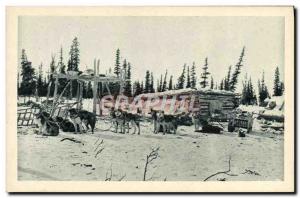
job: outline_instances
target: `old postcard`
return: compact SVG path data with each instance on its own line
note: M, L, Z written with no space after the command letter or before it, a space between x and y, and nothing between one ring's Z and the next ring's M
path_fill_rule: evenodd
M293 7L283 6L279 7L7 7L7 169L7 191L12 192L294 192L294 16Z

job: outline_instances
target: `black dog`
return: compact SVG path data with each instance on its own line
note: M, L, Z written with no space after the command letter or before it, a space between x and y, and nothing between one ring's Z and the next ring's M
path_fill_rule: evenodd
M206 133L211 133L220 134L222 130L223 129L217 126L215 126L208 124L206 126L205 124L202 128L201 132Z
M63 119L62 117L57 116L55 119L55 120L58 124L61 130L65 132L75 132L75 129L74 124L67 119ZM78 125L77 127L79 127Z
M86 126L88 130L90 125L91 129L93 134L96 122L96 115L94 113L86 111L87 110L78 110L73 108L69 110L70 117L74 123L78 124L82 124L82 121ZM76 132L77 132L76 128L75 131ZM79 119L79 123L78 121Z

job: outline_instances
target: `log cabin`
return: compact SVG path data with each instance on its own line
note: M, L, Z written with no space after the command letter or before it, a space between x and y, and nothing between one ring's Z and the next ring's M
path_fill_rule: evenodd
M158 110L162 110L169 114L173 114L180 110L187 113L197 109L199 109L201 114L205 114L209 113L211 115L215 113L223 114L227 117L239 104L240 94L229 91L222 90L206 89L196 89L189 88L185 89L175 90L164 91L166 92L148 93L141 94L138 96L143 102L143 111L148 111L150 110L144 107L148 106L145 104L147 101L159 98L159 102L152 107L153 109Z

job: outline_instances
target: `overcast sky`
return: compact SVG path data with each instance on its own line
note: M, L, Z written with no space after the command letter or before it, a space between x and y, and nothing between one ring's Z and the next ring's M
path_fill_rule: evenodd
M265 77L269 90L272 90L274 71L276 66L280 67L281 79L283 79L284 57L284 17L278 17L114 17L46 17L19 17L19 52L24 48L29 59L36 68L42 62L46 71L51 60L51 55L59 56L60 46L64 49L65 64L69 56L68 52L73 38L78 37L80 44L80 69L93 68L93 58L100 58L100 72L104 73L110 67L114 67L116 48L121 49L121 59L125 58L131 63L133 80L144 80L145 72L148 69L154 73L154 77L157 78L168 69L169 73L173 74L176 81L184 63L191 65L194 60L197 67L197 75L200 76L202 66L206 57L208 57L208 67L215 81L219 83L222 78L226 75L229 65L235 65L244 46L246 47L244 63L239 81L246 75L251 76L257 90L257 80L261 77L262 71L265 71Z

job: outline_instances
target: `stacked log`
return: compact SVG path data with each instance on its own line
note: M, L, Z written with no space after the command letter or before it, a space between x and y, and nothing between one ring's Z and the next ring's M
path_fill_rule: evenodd
M233 109L235 109L238 105L239 95L232 92L220 90L206 90L187 89L175 90L163 92L156 93L142 94L138 97L141 97L143 101L145 101L150 98L158 97L161 101L165 97L172 99L175 95L178 104L181 100L181 98L185 98L188 103L192 102L192 97L195 97L193 103L194 101L194 108L200 108L201 114L206 114L209 112L210 114L214 113L213 111L217 110L226 116L231 113Z

